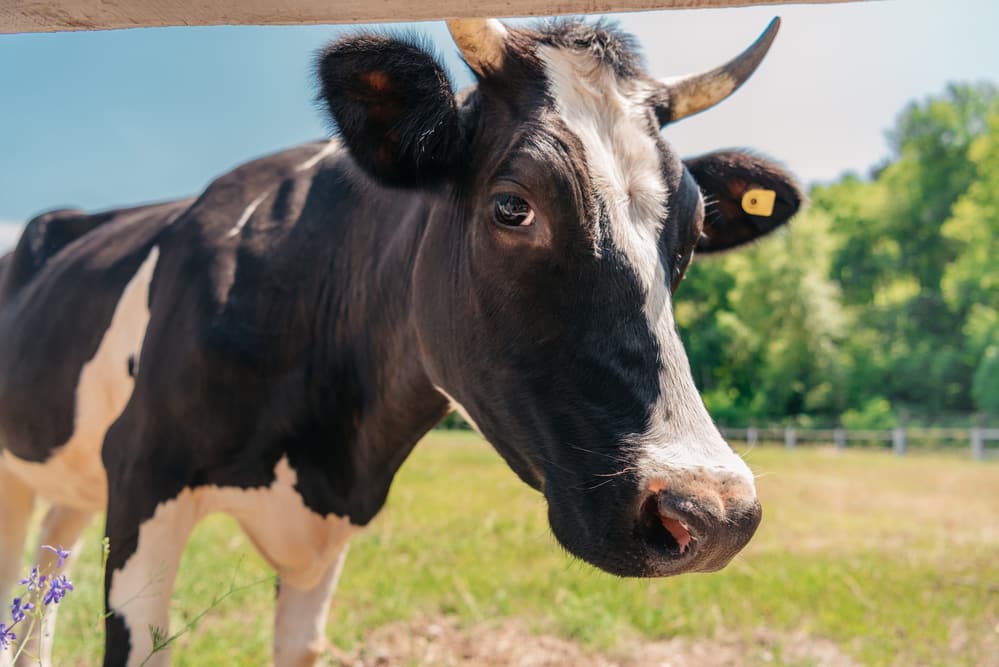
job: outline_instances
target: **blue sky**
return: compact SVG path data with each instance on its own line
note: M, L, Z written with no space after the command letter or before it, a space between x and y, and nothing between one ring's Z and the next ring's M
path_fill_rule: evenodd
M200 191L213 177L250 158L328 134L329 128L314 102L311 66L314 52L329 39L358 28L337 26L180 28L80 33L0 35L0 220L21 221L45 209L63 205L94 209L181 196ZM887 153L884 133L906 101L939 92L948 80L999 80L999 2L988 0L899 0L840 5L650 12L615 17L643 44L651 72L661 77L714 67L743 49L776 14L785 21L770 55L747 85L723 105L667 129L665 134L684 156L733 145L751 147L780 159L807 182L830 179L849 169L863 173ZM471 81L441 22L405 26L431 37L460 87Z

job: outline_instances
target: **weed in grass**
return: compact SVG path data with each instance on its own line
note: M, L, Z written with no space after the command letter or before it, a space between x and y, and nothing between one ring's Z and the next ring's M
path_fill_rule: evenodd
M40 643L39 633L47 614L54 613L55 608L74 588L72 582L61 571L71 553L60 546L43 545L41 549L55 555L55 563L49 566L33 564L27 576L19 581L22 590L8 604L10 620L6 622L0 621L0 652L12 651L11 664L15 663L22 654L40 660L37 656L31 653Z

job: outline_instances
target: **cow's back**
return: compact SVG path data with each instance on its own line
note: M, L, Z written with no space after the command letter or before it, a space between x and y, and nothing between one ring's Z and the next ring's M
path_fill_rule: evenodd
M89 214L76 209L57 209L36 216L26 225L14 250L5 257L0 269L0 303L5 303L8 294L12 294L31 280L47 262L65 247L95 228L126 212L113 210L94 214Z
M58 211L35 218L27 227L16 249L0 261L0 447L8 464L38 465L56 455L69 457L65 465L82 464L83 459L92 459L106 429L123 406L131 387L137 335L141 344L142 317L148 318L148 283L151 277L159 234L192 203L187 200L86 216L76 211ZM85 440L87 452L76 451Z

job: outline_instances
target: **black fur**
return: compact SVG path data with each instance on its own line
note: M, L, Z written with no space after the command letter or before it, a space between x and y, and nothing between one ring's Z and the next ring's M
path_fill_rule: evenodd
M321 87L321 95L354 158L371 176L388 185L409 186L434 183L452 172L461 160L464 144L455 99L449 79L439 62L424 48L414 43L377 35L362 35L332 43L320 55L316 68Z
M774 162L745 151L725 150L685 160L685 164L703 192L707 203L703 231L695 250L700 253L712 253L731 249L759 238L779 228L795 215L806 199L795 179ZM771 189L777 193L772 216L749 215L742 208L742 196L746 191L755 188Z

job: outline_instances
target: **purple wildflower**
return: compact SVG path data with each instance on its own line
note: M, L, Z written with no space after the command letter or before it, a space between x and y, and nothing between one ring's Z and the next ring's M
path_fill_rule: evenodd
M39 576L39 571L37 566L34 566L31 571L28 577L19 581L20 584L26 586L29 592L34 592L43 588L46 578L44 575Z
M16 634L7 626L3 623L0 623L0 649L7 649L17 638Z
M60 569L64 566L65 562L70 555L70 551L64 550L61 546L55 547L47 545L42 545L42 549L48 550L57 555L56 569Z
M11 605L11 614L13 623L17 623L24 619L26 614L25 613L33 609L34 605L30 602L22 600L24 598L14 598Z
M59 575L51 579L49 586L45 593L43 600L43 605L58 604L66 594L74 590L72 583L67 579L66 575Z

